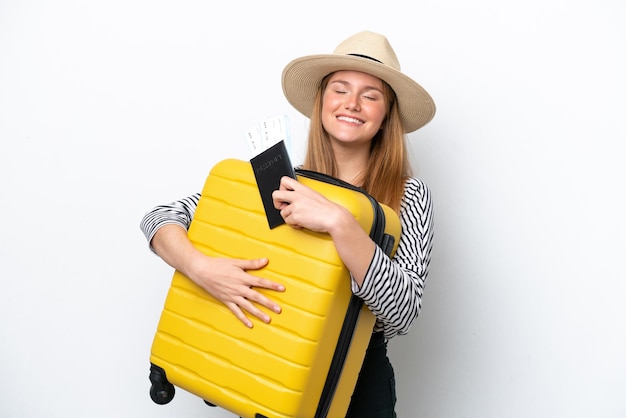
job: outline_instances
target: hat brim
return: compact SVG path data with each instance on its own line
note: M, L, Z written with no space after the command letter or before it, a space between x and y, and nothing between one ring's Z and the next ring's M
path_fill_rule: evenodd
M410 133L426 125L434 116L436 109L434 102L430 95L425 89L412 79L404 74L388 66L370 59L355 56L331 54L304 56L291 61L284 69L282 75L282 86L285 97L294 108L307 117L311 117L316 93L323 78L332 72L344 70L360 71L377 77L389 84L394 91L398 101L400 116L405 133Z

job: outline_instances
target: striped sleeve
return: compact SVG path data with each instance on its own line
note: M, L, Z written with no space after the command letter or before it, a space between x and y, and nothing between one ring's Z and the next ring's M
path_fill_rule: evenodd
M360 296L377 318L374 331L384 331L385 337L389 339L396 335L405 335L420 311L423 291L429 268L433 239L433 212L430 191L425 183L415 178L407 180L401 206L400 216L402 231L397 251L391 260L378 246L361 287L353 280L351 289L355 295Z
M156 206L144 215L140 223L140 228L147 240L151 250L154 251L150 245L151 241L158 229L167 224L176 224L188 229L199 201L201 194L197 193L182 199L166 204Z

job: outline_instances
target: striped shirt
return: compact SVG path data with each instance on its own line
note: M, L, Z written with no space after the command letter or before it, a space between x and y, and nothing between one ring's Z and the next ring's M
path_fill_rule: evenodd
M383 331L387 339L407 333L412 323L420 312L423 291L429 268L433 238L433 212L430 191L424 182L415 178L409 178L406 183L401 205L400 216L402 231L396 253L391 259L377 246L361 288L353 279L351 286L353 293L362 299L376 317L374 332ZM157 206L145 214L140 223L140 227L149 243L159 228L167 224L178 224L188 230L201 195L197 193L188 197L166 204Z

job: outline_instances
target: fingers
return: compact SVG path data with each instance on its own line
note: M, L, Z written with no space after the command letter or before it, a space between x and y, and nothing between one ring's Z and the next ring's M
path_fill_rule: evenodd
M271 317L246 299L242 297L242 300L237 303L227 303L226 305L245 326L249 328L253 328L253 322L246 316L245 312L249 313L263 322L267 324L271 323Z
M290 190L286 190L282 189L276 190L272 193L272 198L274 207L278 210L282 210L287 207L291 204L289 193L290 195Z
M258 258L260 259L242 260L234 260L235 264L243 270L244 275L239 279L240 281L226 305L245 326L250 328L254 325L246 315L246 312L264 322L265 323L271 323L271 316L260 308L263 307L272 312L279 314L282 312L282 308L276 303L262 293L257 289L266 289L278 292L284 292L286 286L263 277L259 277L245 272L250 270L257 270L266 266L269 262L267 258Z
M280 190L295 190L295 189L300 183L296 180L292 178L287 176L283 176L281 179L280 184Z
M265 278L252 275L249 275L246 283L249 287L266 288L272 290L281 292L285 290L285 287L283 285ZM266 266L270 261L266 258L258 258L260 259L242 260L236 260L240 268L245 271L258 270Z
M293 196L292 192L296 190L301 188L301 184L296 180L292 178L284 175L281 179L278 190L275 190L272 194L273 202L276 209L281 210L289 205Z
M236 265L243 270L257 270L262 268L266 266L270 261L266 258L260 258L256 259L243 259L235 260Z
M268 325L271 322L271 318L269 314L258 307L262 306L279 315L282 311L280 306L253 288L249 288L240 298L236 298L231 302L225 304L245 326L249 328L253 327L252 321L246 316L246 312L257 318Z
M246 327L251 328L253 327L253 323L250 320L240 308L236 303L232 302L230 303L225 303L225 304L231 311Z
M250 287L243 295L248 303L255 302L250 304L251 309L247 309L249 312L258 317L265 322L269 322L269 317L263 312L258 309L256 305L262 306L277 314L282 312L281 306L262 293L255 289L267 289L278 292L284 292L285 288L284 285L266 279L253 276L254 278Z
M285 287L281 284L270 280L265 278L254 276L250 276L252 277L250 286L258 288L264 288L276 291L281 292L285 291Z

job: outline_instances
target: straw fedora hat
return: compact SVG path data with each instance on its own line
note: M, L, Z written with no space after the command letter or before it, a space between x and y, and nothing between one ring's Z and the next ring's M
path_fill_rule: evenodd
M353 35L339 44L332 54L310 55L295 59L284 68L282 75L282 85L284 94L291 105L306 117L310 118L312 113L314 99L322 79L330 73L341 70L350 70L364 72L375 76L383 80L391 86L397 97L402 124L405 132L410 133L424 126L433 118L436 108L433 100L429 94L423 87L400 71L400 64L393 49L385 36L368 31L364 31Z

